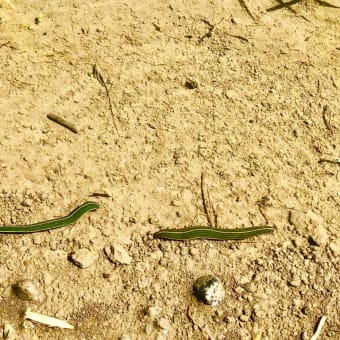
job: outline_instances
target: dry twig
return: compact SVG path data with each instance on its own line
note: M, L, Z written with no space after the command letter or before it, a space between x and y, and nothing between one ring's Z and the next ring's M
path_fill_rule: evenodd
M297 12L289 6L296 4L302 0L293 0L288 2L284 2L281 0L276 0L279 4L273 7L267 9L266 11L268 12L278 10L284 8L286 8L292 12L292 13L297 14Z
M328 2L320 0L315 0L316 2L322 6L334 8L340 8L340 7L332 4Z
M215 30L225 19L226 18L222 18L217 24L211 24L208 20L204 19L203 18L203 22L207 24L209 27L209 28L208 32L199 39L200 44L205 38L207 38L211 37Z
M211 202L209 192L207 186L207 195L205 194L204 183L204 175L202 172L201 177L201 193L203 208L205 216L206 216L209 227L218 227L218 216L216 212L215 208Z
M244 0L239 0L239 2L244 9L251 18L255 21L258 19L252 14L252 13L249 9L247 5Z
M108 96L109 107L113 120L114 125L116 130L119 136L119 132L117 127L116 122L115 114L114 114L112 102L109 90L107 85L103 77L96 64L94 65L93 66L93 74L100 84L101 85L103 86L106 92L107 98Z

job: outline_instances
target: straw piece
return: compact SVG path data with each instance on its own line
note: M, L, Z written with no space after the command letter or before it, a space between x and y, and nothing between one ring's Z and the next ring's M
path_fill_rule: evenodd
M52 327L56 327L69 329L73 329L74 327L65 321L44 315L32 312L30 310L26 310L24 317L25 319L29 319L33 321L41 323Z

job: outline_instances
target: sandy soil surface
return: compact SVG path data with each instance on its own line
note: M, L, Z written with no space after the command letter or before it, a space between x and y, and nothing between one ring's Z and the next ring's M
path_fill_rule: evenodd
M287 7L274 0L220 1L197 0L147 1L56 1L0 0L0 151L0 225L28 224L66 215L81 203L92 199L100 204L100 209L87 214L73 226L37 234L0 234L0 322L15 329L8 339L310 339L320 318L328 316L319 339L340 339L340 248L339 215L340 198L339 37L339 1L298 1ZM163 228L208 224L202 208L200 173L204 173L220 228L238 228L268 224L275 227L275 233L243 241L220 242L203 240L179 242L153 239L153 233ZM225 299L214 307L204 305L193 296L192 287L197 277L212 273L220 278L226 292ZM66 320L74 326L73 330L52 328L23 319L25 309ZM36 301L27 301L17 296L11 287L22 279L31 280L37 290ZM72 123L79 132L75 133L46 118L48 113L58 115ZM102 77L93 75L94 64Z

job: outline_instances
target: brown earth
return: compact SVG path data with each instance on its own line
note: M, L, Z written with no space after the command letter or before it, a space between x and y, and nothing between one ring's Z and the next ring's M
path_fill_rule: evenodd
M96 200L101 209L86 215L73 226L37 234L0 234L0 321L11 324L15 330L14 339L234 339L310 339L321 316L328 316L319 339L340 339L339 208L340 204L339 141L339 64L339 9L326 5L340 6L340 2L300 1L290 6L267 11L281 3L273 0L221 1L53 1L1 0L0 5L0 113L0 224L27 224L65 215L84 201ZM240 242L192 241L180 242L151 239L158 229L208 223L201 207L200 176L203 171L221 229L270 224L276 228L275 233ZM203 305L192 296L192 285L199 276L212 273L220 278L226 291L226 298L215 307ZM45 292L41 303L23 302L13 292L11 286L21 279L30 279ZM75 326L75 330L62 330L23 320L22 315L27 306L33 311L63 319ZM93 262L83 270L70 262L69 255L85 248ZM46 118L51 113L65 118L76 126L78 133L74 133ZM122 250L122 255L111 254L111 262L104 251L111 245ZM100 83L93 74L93 65L97 65L105 83ZM88 197L94 193L106 193L111 197Z

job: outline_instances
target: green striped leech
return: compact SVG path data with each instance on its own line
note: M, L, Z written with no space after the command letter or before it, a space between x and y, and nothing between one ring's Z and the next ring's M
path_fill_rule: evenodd
M269 226L261 226L244 228L230 229L224 229L201 226L192 226L187 228L175 229L166 229L155 233L154 236L156 238L172 240L187 240L198 239L221 240L241 240L259 235L272 233L274 230L274 228Z
M95 210L99 208L99 205L95 202L88 201L84 203L75 209L67 216L49 220L32 224L26 225L15 225L11 226L11 225L0 226L0 233L31 233L45 231L58 228L67 226L76 222L87 212Z

